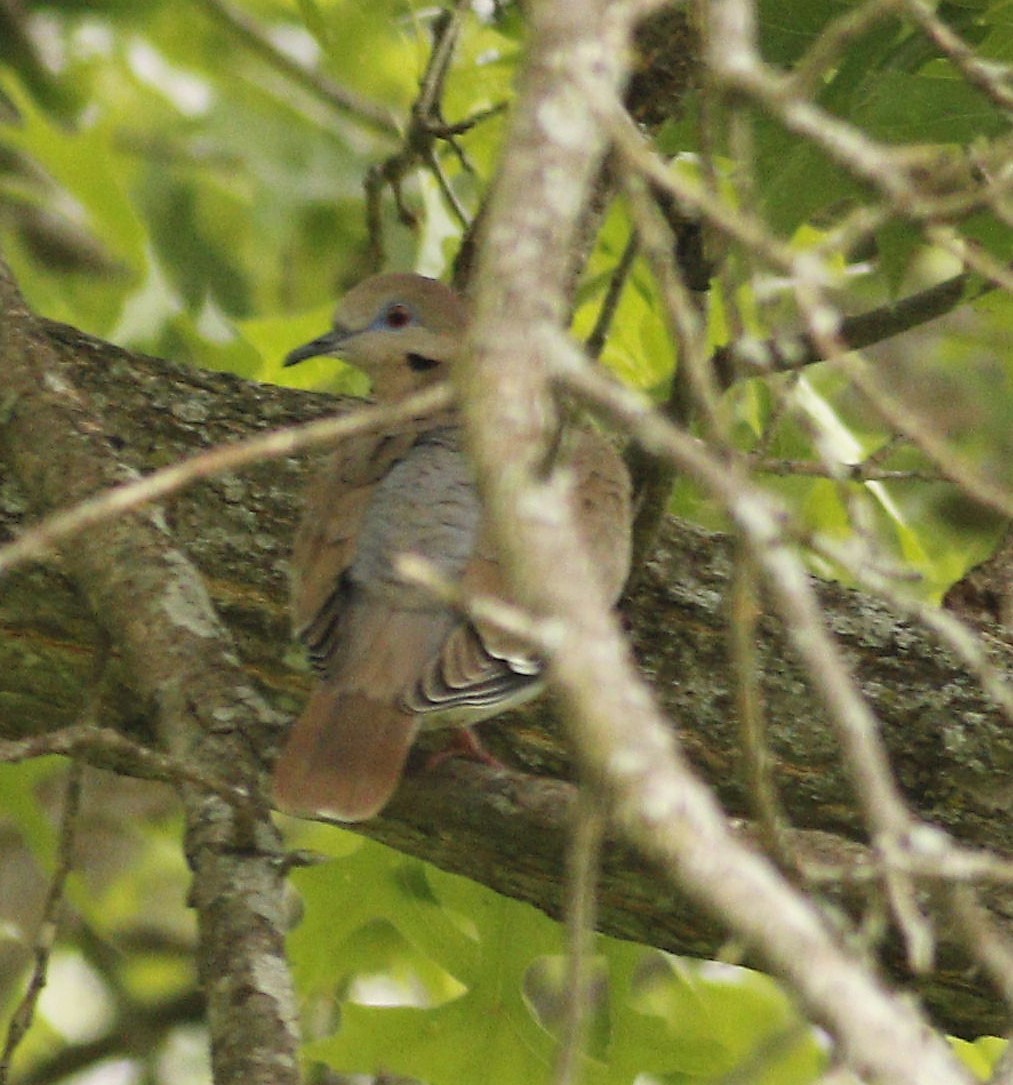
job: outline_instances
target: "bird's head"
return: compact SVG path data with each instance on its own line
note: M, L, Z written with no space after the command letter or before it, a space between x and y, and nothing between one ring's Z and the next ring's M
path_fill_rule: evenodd
M451 289L436 280L410 273L390 273L370 277L351 289L338 304L332 330L289 353L284 365L289 366L309 358L325 355L337 356L363 370L370 378L377 399L395 399L448 376L447 367L458 355L466 322L464 301Z

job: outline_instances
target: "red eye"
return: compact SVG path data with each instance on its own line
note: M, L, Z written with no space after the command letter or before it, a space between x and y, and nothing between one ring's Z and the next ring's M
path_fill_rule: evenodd
M405 326L412 321L412 314L408 307L402 304L396 303L390 306L386 311L385 316L385 321L388 327L397 329Z

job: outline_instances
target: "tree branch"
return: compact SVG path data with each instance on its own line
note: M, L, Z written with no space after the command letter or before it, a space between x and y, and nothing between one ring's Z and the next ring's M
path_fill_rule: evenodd
M301 87L340 113L348 115L361 124L374 129L388 137L395 137L400 133L396 116L383 105L320 74L307 69L278 48L256 22L234 7L226 0L199 0L208 15L226 28L238 41Z
M1008 766L1013 762L1013 739L1008 724L958 659L912 620L899 620L873 597L822 583L819 602L855 668L862 692L877 713L896 776L920 815L969 843L1013 855ZM472 765L455 765L410 779L384 816L364 828L373 837L560 915L558 875L563 860L570 757L550 704L543 701L486 726L484 740L500 759L524 771L503 776ZM669 519L632 596L625 602L640 666L678 727L686 754L733 814L748 817L751 805L732 698L727 621L735 554L731 539ZM164 512L179 546L200 569L244 661L247 683L256 683L279 713L297 712L311 683L289 663L286 559L310 460L287 457L200 482L175 497ZM125 352L60 324L39 321L34 330L71 366L76 386L103 408L105 432L126 467L141 475L220 444L331 415L349 403ZM862 832L835 738L777 619L764 611L758 623L758 665L776 785L794 836L817 841L802 852L808 863L839 869L852 907L864 906L852 876L853 838ZM93 620L57 562L8 571L0 589L0 735L41 735L77 722L90 689L98 639ZM725 937L722 928L664 886L653 869L614 841L606 851L600 914L602 930L686 954L715 956ZM937 969L915 984L948 1031L969 1036L1004 1031L1007 1012L1001 1000L944 930ZM112 652L104 722L138 741L151 742L152 708L133 691L122 649ZM27 501L0 455L0 539L11 539L27 522ZM156 775L170 768L101 743L89 757L127 774ZM999 674L1013 674L1013 647L991 626L985 645ZM244 733L255 746L270 743L276 725L248 717ZM997 921L1009 932L1013 901L998 887L991 901ZM882 948L896 978L913 982L894 939Z
M887 340L953 311L961 305L980 298L995 289L995 285L964 272L916 293L868 311L844 318L838 330L839 341L846 349L859 350ZM809 335L795 334L759 342L755 340L733 341L714 352L712 362L726 388L736 379L772 371L793 371L827 359L826 355Z
M125 662L127 678L144 699L163 747L176 754L189 756L214 775L258 795L261 761L250 733L265 741L277 726L277 716L255 691L193 565L171 542L163 516L157 510L93 526L63 553L64 564ZM293 993L283 954L284 918L281 846L265 805L234 807L214 792L190 784L181 788L186 816L186 853L194 873L192 901L197 913L216 1082L220 1085L281 1085L298 1080L298 1034ZM44 334L26 308L8 271L0 268L0 352L7 389L4 437L6 458L41 510L70 504L133 475L112 455L113 440L88 394L77 381L71 353Z
M548 675L562 700L582 770L626 838L682 889L720 916L786 980L817 1019L829 1026L851 1068L877 1080L922 1085L970 1080L940 1037L930 1032L913 1007L884 988L855 955L844 949L812 904L788 885L765 860L733 838L712 796L690 772L651 696L632 668L618 629L595 588L595 576L570 517L564 479L545 478L538 461L552 431L551 368L565 305L565 269L592 175L607 147L596 105L617 98L631 15L619 4L571 5L544 0L531 8L533 41L490 209L476 281L469 367L460 373L465 415L490 518L517 598L558 630ZM859 761L863 783L874 782L876 831L891 836L908 821L880 775L865 771L880 755L864 703L857 700L839 667L826 701ZM748 539L760 564L769 563L773 578L790 570L766 527ZM796 645L808 658L813 644L798 638Z

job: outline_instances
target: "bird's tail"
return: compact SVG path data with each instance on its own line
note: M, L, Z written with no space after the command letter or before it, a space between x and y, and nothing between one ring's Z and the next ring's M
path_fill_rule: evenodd
M342 691L326 681L315 690L301 716L294 725L274 769L273 788L275 801L280 810L299 816L313 816L347 822L364 821L380 811L396 789L418 725L413 717L390 705L381 704L359 692Z

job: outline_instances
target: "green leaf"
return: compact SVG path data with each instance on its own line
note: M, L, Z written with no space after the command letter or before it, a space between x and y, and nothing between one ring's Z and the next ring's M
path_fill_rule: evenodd
M899 220L891 220L876 232L876 239L879 268L885 279L892 294L896 295L915 255L924 244L919 232L911 229L909 224Z
M984 1082L990 1079L999 1060L1006 1050L1009 1041L995 1037L983 1037L973 1043L949 1036L949 1042L962 1062L970 1069L978 1080Z
M812 1030L800 1019L790 1001L771 979L743 968L688 961L641 949L638 955L627 949L622 967L610 952L616 989L614 1004L624 1010L613 1026L614 1043L610 1065L613 1080L645 1072L718 1082L746 1064L749 1068L749 1081L794 1085L814 1080L825 1064L825 1055Z
M815 145L783 130L767 117L758 117L755 126L757 137L757 191L760 198L760 211L772 229L786 236L793 234L799 226L861 194L861 186L837 163Z
M421 1078L431 1085L465 1085L484 1082L490 1085L545 1082L552 1063L553 1043L549 1036L535 1027L525 1007L471 993L447 1005L431 1010L397 1007L380 1008L346 1005L342 1013L342 1030L334 1037L308 1046L306 1054L344 1072L376 1073L386 1071Z
M369 916L381 916L396 928L415 950L432 958L468 987L458 999L433 1008L344 1005L337 1035L308 1045L306 1053L346 1072L385 1069L418 1077L433 1084L480 1081L493 1085L542 1080L551 1064L554 1041L535 1019L524 998L524 975L536 955L560 952L561 928L531 907L510 900L465 879L410 861L401 864L380 894L376 869L369 871L370 884L363 883L362 856L339 863L342 893L328 889L328 923L338 912L337 931L330 929L328 939L345 933ZM298 931L293 937L293 957L300 962L301 979L305 979L307 946L319 943L312 932ZM351 886L365 890L348 899Z
M55 825L38 797L39 788L56 777L65 776L68 762L62 757L43 757L19 764L0 764L0 810L22 836L35 855L44 863L50 864L55 861L57 841Z
M761 36L762 52L765 59L771 63L787 66L794 62L810 44L828 21L846 9L846 5L834 0L761 0L757 15Z
M894 143L966 143L982 136L996 135L1006 129L1008 121L982 94L962 80L886 70L870 83L865 97L856 104L852 120L873 137Z
M33 158L86 211L87 223L136 275L145 269L147 233L128 194L128 183L133 174L133 165L129 158L118 151L116 127L100 119L73 132L52 124L34 105L20 87L8 79L0 85L15 103L22 116L21 125L7 125L2 128L4 140Z

